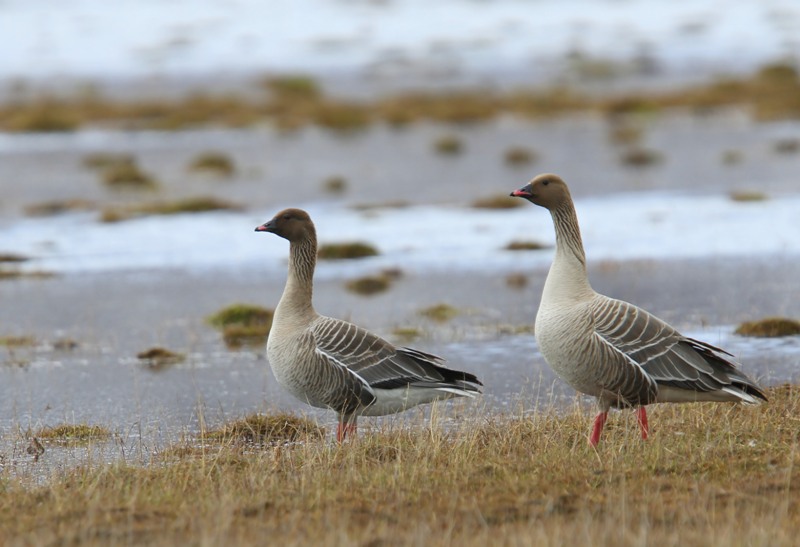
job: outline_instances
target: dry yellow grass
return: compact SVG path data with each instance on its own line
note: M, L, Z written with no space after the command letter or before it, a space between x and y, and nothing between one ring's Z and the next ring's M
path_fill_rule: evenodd
M170 450L170 459L148 467L120 464L81 468L56 474L43 486L29 487L10 477L0 480L0 544L263 545L266 538L282 545L651 545L794 545L800 524L800 474L796 465L800 409L800 389L784 386L770 390L771 403L753 407L713 404L653 407L651 440L640 441L632 412L615 413L597 452L585 443L592 415L576 408L566 414L549 410L526 414L478 416L446 429L437 419L423 426L363 431L360 437L341 446L312 435L290 445L267 445L263 448L230 443L193 450Z

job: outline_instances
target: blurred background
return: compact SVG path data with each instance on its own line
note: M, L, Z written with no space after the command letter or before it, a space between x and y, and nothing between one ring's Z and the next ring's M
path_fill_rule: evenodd
M735 352L748 372L768 384L794 380L799 362L797 338L753 339L733 334L739 323L762 317L800 317L797 282L800 263L800 4L792 0L440 0L174 0L72 0L0 0L0 425L23 430L61 422L99 422L123 432L140 423L136 441L152 443L233 415L276 407L308 410L281 393L267 369L263 345L285 277L287 242L252 230L286 206L308 209L327 250L317 269L316 301L319 312L353 320L397 342L437 353L484 378L489 406L504 409L516 399L572 397L538 355L531 332L542 284L552 256L553 234L548 213L507 195L540 172L557 172L570 184L582 226L594 288L645 307L691 334ZM258 308L252 323L208 319L235 303Z

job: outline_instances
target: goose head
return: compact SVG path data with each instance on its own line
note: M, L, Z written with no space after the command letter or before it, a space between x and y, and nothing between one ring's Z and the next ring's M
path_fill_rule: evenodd
M511 192L510 196L523 198L535 204L546 208L550 210L556 209L563 204L571 201L571 197L567 185L559 176L548 173L544 173L537 176L526 185L518 190Z
M289 208L278 213L269 221L255 228L256 232L267 232L275 234L291 242L300 241L315 237L315 231L313 223L308 213L304 210L293 208Z

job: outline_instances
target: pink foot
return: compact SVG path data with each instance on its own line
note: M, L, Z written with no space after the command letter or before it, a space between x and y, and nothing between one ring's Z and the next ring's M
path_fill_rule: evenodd
M637 420L639 424L641 431L641 435L643 440L648 440L649 429L648 420L645 406L642 406L637 409Z
M339 422L337 429L337 433L336 438L338 442L342 442L346 439L348 435L355 437L357 429L357 425L354 423L347 423Z
M590 446L595 447L598 445L600 439L601 433L608 416L608 411L598 413L595 419L593 429L589 441Z

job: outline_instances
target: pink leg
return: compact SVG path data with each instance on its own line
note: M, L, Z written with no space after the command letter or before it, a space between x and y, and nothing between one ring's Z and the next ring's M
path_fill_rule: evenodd
M645 406L642 406L637 409L637 420L639 424L641 431L641 435L643 440L648 440L649 429L648 420Z
M593 429L590 438L589 442L590 446L595 447L598 445L600 439L601 433L608 416L608 411L602 411L595 417Z
M351 423L347 423L340 421L337 428L337 433L336 437L338 442L343 442L347 438L348 434L355 438L357 427L355 422Z

